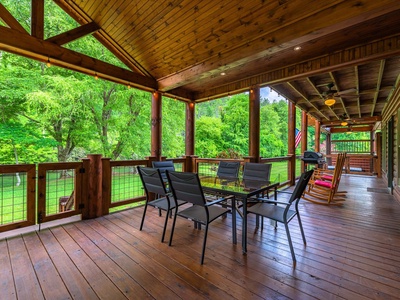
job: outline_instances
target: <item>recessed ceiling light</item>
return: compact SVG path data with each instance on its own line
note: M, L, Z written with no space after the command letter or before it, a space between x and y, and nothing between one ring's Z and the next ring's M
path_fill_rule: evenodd
M295 52L296 51L299 51L301 48L301 46L298 46L294 47Z
M225 76L227 74L225 72L221 72L220 74L221 76Z

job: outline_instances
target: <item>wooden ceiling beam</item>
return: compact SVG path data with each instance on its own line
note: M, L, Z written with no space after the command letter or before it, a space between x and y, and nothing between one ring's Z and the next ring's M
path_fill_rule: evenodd
M371 116L374 116L375 109L377 100L379 95L379 92L381 88L381 84L384 70L385 66L385 60L381 60L378 74L377 75L378 79L377 80L376 91L373 100L373 104L371 110Z
M52 64L72 70L91 75L97 74L99 77L126 85L130 85L145 90L152 91L157 90L157 82L153 79L110 64L93 58L88 56L59 46L53 43L41 40L26 34L23 34L16 30L0 26L0 49L40 61L46 61L50 58Z
M372 117L358 118L353 118L350 120L352 123L363 124L371 124L382 120L382 117L380 116L376 116ZM342 126L340 125L342 121L343 120L336 120L334 121L321 121L321 126L325 127L338 126Z
M373 130L374 126L372 125L365 125L367 126L363 126L351 127L353 126L345 127L334 127L329 129L330 133L345 133L350 131L351 132L369 132Z
M360 99L359 94L360 90L359 83L359 77L358 66L354 66L355 83L355 86L358 93L357 100L357 106L358 110L359 118L361 118L361 112Z
M304 61L294 65L286 66L280 69L274 70L239 81L203 91L195 94L195 99L200 101L209 98L213 99L227 95L227 93L238 90L247 90L251 86L259 84L265 86L282 83L282 82L294 80L333 71L340 68L351 67L380 59L384 59L393 56L400 55L400 33L399 35L382 38L381 40L336 52L328 54L324 56Z
M11 28L20 32L21 33L23 33L28 34L28 33L23 27L9 12L0 2L0 18L5 24Z
M44 39L44 0L31 0L31 35L39 39Z
M61 46L90 34L91 34L99 30L100 28L95 22L91 22L63 33L50 38L45 41L47 41L58 45Z
M342 98L341 96L340 98L340 89L338 85L338 81L337 77L333 72L329 72L330 77L333 83L336 88L338 95L336 98L339 98L340 101L345 114L348 116L349 116L348 112L346 108L346 106Z
M267 32L263 35L258 36L256 40L248 41L244 44L233 47L230 51L214 53L207 61L200 62L185 69L163 78L158 79L159 86L161 91L165 91L197 81L200 79L212 76L217 76L222 72L229 72L229 68L235 68L261 58L273 55L284 50L291 49L296 46L316 39L351 26L353 26L370 19L380 16L393 10L395 5L400 10L400 3L395 3L389 0L382 0L378 2L360 2L356 5L350 1L342 1L336 4L332 10L330 6L325 10L306 16L301 19L291 23L285 23L281 26L275 26L276 30L271 32ZM242 52L249 54L244 58ZM241 51L242 48L247 51Z

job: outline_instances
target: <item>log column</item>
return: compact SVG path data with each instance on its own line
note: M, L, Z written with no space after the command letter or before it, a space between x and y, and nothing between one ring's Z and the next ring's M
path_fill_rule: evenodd
M195 151L195 143L194 139L195 129L195 104L192 102L188 103L186 103L186 122L185 127L186 131L185 138L185 155L188 156L194 155Z
M294 185L295 184L295 180L296 174L295 175L296 165L295 144L295 134L296 112L296 108L294 104L290 101L288 103L288 155L290 159L288 163L288 179L290 183L290 185Z
M103 215L103 208L102 185L102 175L103 171L102 166L102 155L98 154L89 154L85 165L90 169L86 170L87 175L87 187L83 187L83 189L86 189L85 194L88 197L84 197L83 201L84 205L84 208L82 212L82 219L88 219L95 218Z
M152 94L151 121L151 156L156 158L156 160L160 160L162 149L162 97L160 92L155 91Z
M249 98L249 155L252 161L256 162L260 162L260 86L258 85L250 89Z
M320 152L320 136L321 132L320 127L320 122L317 120L315 120L315 152Z
M307 132L308 120L307 115L305 111L302 111L301 128L301 152L303 156L304 154L304 153L307 149ZM302 172L305 172L305 164L302 160L301 168Z
M195 103L193 102L188 102L190 103L186 103L186 113L185 136L185 152L186 160L185 164L184 171L190 172L194 172L195 170L194 164L195 152Z

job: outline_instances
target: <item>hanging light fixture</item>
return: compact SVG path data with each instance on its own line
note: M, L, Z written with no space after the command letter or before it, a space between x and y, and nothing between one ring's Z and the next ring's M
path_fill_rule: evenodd
M334 105L336 101L333 97L328 97L325 101L325 103L324 101L325 105L330 106Z
M48 56L48 61L47 59L46 65L47 67L51 67L51 65L49 57Z
M347 126L348 123L346 121L342 121L341 124L341 126Z

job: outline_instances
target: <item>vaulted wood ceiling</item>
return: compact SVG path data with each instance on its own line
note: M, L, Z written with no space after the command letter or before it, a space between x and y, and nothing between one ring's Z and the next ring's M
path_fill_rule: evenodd
M124 84L129 84L149 91L158 90L168 96L187 101L200 102L243 91L257 85L271 87L327 126L339 124L342 118L350 119L352 123L374 123L380 120L384 110L392 109L389 102L399 98L400 52L400 1L396 0L290 0L269 1L253 0L240 1L230 0L143 0L135 1L113 0L53 0L83 26L47 40L43 40L43 0L32 0L32 30L28 34L0 4L0 17L8 27L0 26L0 49L45 61L50 56L58 65L89 74L97 73L101 77ZM130 70L119 68L66 49L62 45L87 34L92 34L121 60ZM324 101L330 86L337 102L331 107L325 106ZM297 52L293 49L298 46L302 47Z

